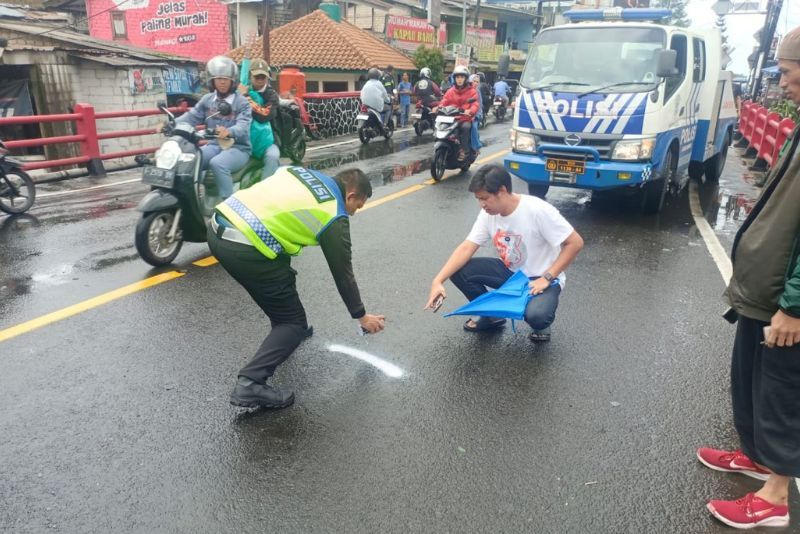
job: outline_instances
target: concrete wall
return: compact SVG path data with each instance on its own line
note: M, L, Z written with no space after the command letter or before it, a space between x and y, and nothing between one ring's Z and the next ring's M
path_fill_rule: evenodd
M348 83L347 91L356 91L356 81L360 78L358 74L348 72L338 73L320 73L304 71L307 82L312 81L319 81L319 92L323 92L323 82L328 81L334 81L338 82L345 81Z

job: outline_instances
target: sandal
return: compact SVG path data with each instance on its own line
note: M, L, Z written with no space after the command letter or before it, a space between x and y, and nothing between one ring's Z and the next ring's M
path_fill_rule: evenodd
M469 319L465 322L463 327L465 331L472 332L476 332L496 329L505 325L507 319L501 318L481 317L476 321L474 321L474 325L469 324L472 319Z
M551 331L549 327L542 330L537 331L537 330L532 331L528 336L530 341L535 342L549 342L551 338Z

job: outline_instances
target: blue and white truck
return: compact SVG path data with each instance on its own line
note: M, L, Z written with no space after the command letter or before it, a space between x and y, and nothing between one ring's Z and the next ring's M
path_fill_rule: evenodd
M650 22L669 16L669 9L614 9L600 10L575 10L565 13L572 23L543 30L532 43L520 82L521 87L514 112L511 153L504 159L507 170L527 182L530 193L544 198L550 186L562 186L602 191L620 188L636 188L644 211L652 214L661 210L668 191L683 188L689 176L717 180L722 172L737 116L732 91L732 73L723 69L721 39L716 29L698 31Z

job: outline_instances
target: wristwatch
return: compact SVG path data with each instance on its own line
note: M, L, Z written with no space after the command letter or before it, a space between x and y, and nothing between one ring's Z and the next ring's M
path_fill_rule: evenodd
M551 281L555 278L554 277L550 272L546 272L543 274L543 278L549 282L553 282Z

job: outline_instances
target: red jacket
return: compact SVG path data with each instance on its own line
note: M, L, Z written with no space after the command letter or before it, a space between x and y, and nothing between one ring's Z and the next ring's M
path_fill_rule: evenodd
M479 110L479 97L475 89L470 84L465 83L465 89L459 89L453 85L445 94L443 98L439 103L439 107L454 106L461 108L471 113L470 117L461 115L456 119L460 122L468 122L472 120ZM471 99L475 99L471 104L467 101Z

